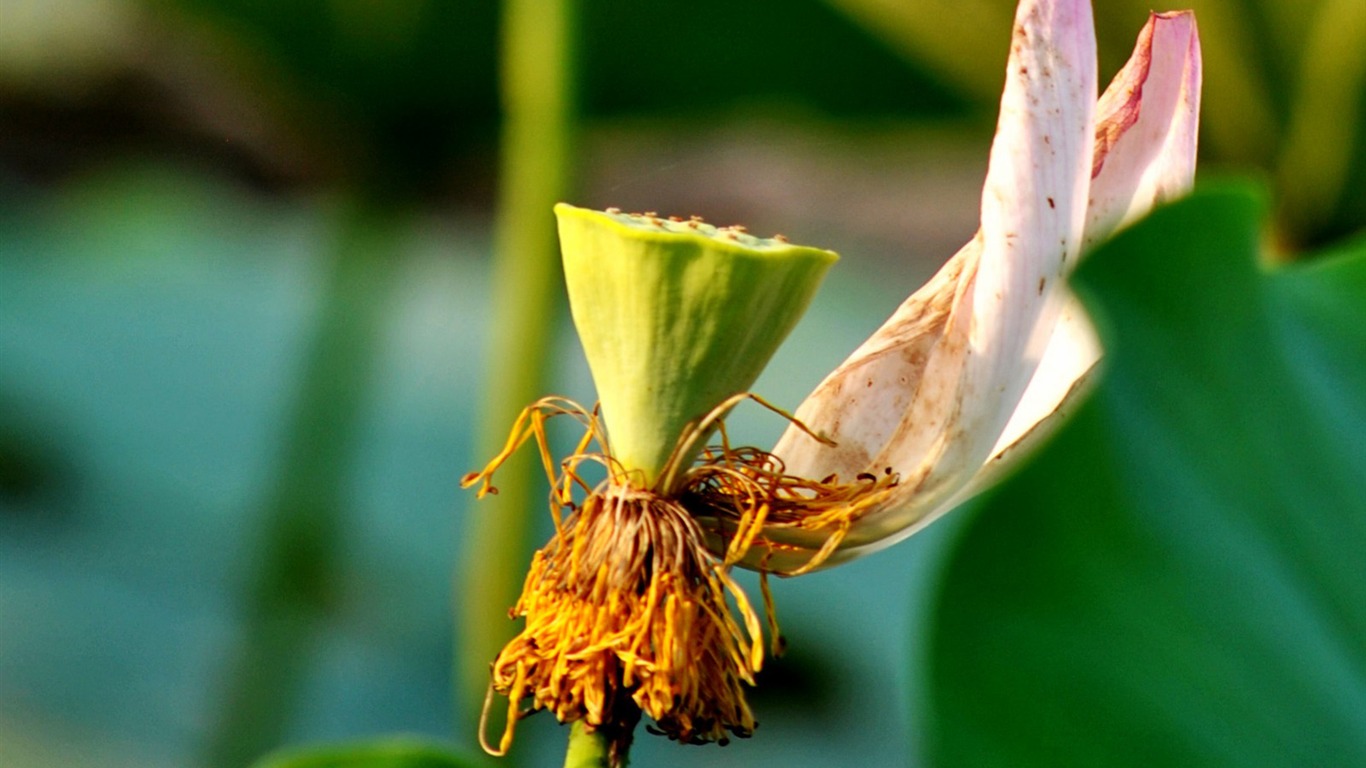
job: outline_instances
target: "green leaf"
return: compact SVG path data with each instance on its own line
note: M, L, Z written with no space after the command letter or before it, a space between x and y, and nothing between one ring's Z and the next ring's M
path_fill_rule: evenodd
M389 737L378 740L342 745L285 749L267 756L253 764L252 768L480 768L487 763L454 752L440 743L409 737Z
M1257 265L1264 202L1246 189L1219 188L1164 208L1096 253L1078 274L1078 287L1099 319L1108 352L1104 379L1089 402L1036 459L983 503L949 558L937 600L928 656L929 700L918 706L932 764L943 766L1237 766L1366 765L1366 241L1303 267L1268 269Z

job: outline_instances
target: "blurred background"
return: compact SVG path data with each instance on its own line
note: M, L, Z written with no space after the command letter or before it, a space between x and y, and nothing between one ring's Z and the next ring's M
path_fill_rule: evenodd
M845 257L755 391L791 407L973 232L1014 7L1008 0L655 0L0 0L0 766L240 766L274 746L408 731L473 748L484 671L531 549L548 535L539 480L501 482L525 487L486 507L458 488L459 477L485 461L522 404L552 391L591 403L593 391L558 293L550 202L701 216L839 251ZM1206 61L1202 175L1253 174L1273 191L1272 250L1283 259L1366 228L1366 23L1358 1L1202 0L1196 6ZM722 748L682 748L641 735L640 764L821 765L854 753L869 767L914 764L918 738L905 725L916 664L907 661L953 520L901 546L843 568L775 585L790 655L769 665L753 698L761 725L756 739ZM1126 59L1149 8L1141 2L1096 0L1102 82ZM542 715L523 724L515 757L532 766L558 762L564 736ZM739 441L767 445L783 427L767 414L741 410L732 422Z

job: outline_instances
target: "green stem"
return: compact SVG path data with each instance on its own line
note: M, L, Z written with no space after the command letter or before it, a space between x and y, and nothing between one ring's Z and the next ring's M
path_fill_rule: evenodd
M543 395L555 331L561 325L562 283L552 206L567 195L570 186L573 146L572 38L573 0L504 0L502 94L505 111L492 288L494 312L491 351L480 417L476 462L485 461L501 448L509 428L522 408ZM540 509L547 490L531 453L521 452L499 470L499 494L468 506L462 536L461 572L456 575L455 702L460 709L458 731L471 732L489 680L489 663L513 633L506 613L516 600L532 545L529 539L531 515ZM502 725L490 722L489 731L497 731Z
M274 485L264 507L260 543L255 550L241 643L229 661L222 704L207 743L204 764L213 768L239 768L280 743L290 723L308 667L309 649L335 600L338 543L341 536L346 483L383 328L383 311L393 269L384 259L393 252L388 226L376 226L377 218L358 204L344 212L332 266L310 344L304 359L296 401L289 419Z
M565 768L625 768L629 763L629 751L633 741L634 731L642 712L628 696L619 694L608 723L591 731L581 719L571 724L566 754Z
M611 743L609 738L600 731L589 731L582 721L575 721L571 726L564 768L612 768L610 761Z

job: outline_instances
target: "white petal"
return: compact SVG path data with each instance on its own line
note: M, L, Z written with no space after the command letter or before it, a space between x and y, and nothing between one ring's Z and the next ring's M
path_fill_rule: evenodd
M938 511L986 462L1041 360L1059 310L1061 278L1080 251L1091 171L1096 81L1095 49L1090 4L1084 0L1024 0L1019 6L998 127L983 195L981 232L943 270L819 387L797 412L800 418L838 443L829 449L790 429L775 450L794 472L817 478L833 472L897 470L903 477L894 500L862 519L846 540L849 547L900 540L914 522Z
M1103 94L1097 106L1096 146L1085 240L1088 248L1115 230L1148 212L1158 202L1185 194L1192 186L1195 169L1201 81L1200 46L1193 13L1152 14L1139 37L1132 57ZM1070 296L1041 364L983 472L958 494L953 503L963 501L994 483L1056 430L1084 393L1101 351L1096 335L1081 305Z
M1166 14L1152 14L1140 34L1131 58L1103 94L1097 106L1097 136L1086 237L1088 247L1150 210L1156 203L1177 197L1191 189L1195 171L1202 68L1199 39L1193 12L1185 11Z
M1090 174L1096 86L1095 48L1089 2L1059 1L1021 4L982 204L981 257L962 294L944 337L932 355L909 418L881 458L903 474L903 483L921 496L942 497L944 486L960 487L987 458L1023 394L1043 354L1060 306L1057 298L1064 274L1080 253Z
M1056 431L1087 393L1101 355L1101 346L1093 326L1080 302L1069 292L1041 362L1022 399L993 450L991 458L971 481L945 505L950 509L995 484L1011 469Z
M944 332L954 301L954 293L965 263L975 264L980 252L980 240L974 239L944 264L937 274L903 303L890 319L819 385L794 414L813 431L837 441L834 445L818 442L794 427L783 435L773 452L784 459L789 474L818 478L834 474L847 480L871 467L876 456L883 450L910 407L932 351Z

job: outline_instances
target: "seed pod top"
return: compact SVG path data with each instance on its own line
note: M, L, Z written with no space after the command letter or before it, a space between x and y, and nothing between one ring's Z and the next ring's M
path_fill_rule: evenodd
M561 204L555 206L571 310L598 393L611 453L636 486L653 487L659 480L687 424L699 421L733 395L746 391L801 315L837 254L830 251L793 245L780 236L761 238L746 233L742 227L717 227L697 219L662 218L652 214L628 214L612 209L602 212ZM694 454L673 457L676 465L687 466Z

